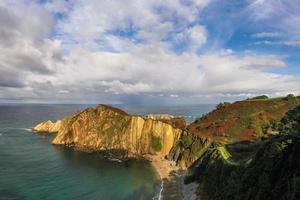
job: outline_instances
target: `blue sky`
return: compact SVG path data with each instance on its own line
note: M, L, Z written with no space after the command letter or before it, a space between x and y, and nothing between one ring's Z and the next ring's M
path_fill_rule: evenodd
M234 0L230 1L212 0L143 0L139 1L127 0L67 0L2 0L0 4L0 62L0 102L14 102L113 103L215 103L221 101L232 101L262 94L273 96L282 96L289 93L300 94L300 0Z

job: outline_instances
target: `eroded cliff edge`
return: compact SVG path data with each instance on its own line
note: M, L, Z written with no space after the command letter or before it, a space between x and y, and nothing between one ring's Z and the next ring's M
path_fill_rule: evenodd
M182 134L185 123L184 119L171 116L153 115L145 117L130 115L119 109L105 105L99 105L94 108L89 108L83 111L70 116L65 117L56 128L57 130L57 135L53 141L53 144L73 146L73 147L88 151L114 150L126 157L133 157L142 156L146 154L156 154L164 156L168 155L169 151L178 140ZM38 132L50 132L54 123L45 121L32 129Z

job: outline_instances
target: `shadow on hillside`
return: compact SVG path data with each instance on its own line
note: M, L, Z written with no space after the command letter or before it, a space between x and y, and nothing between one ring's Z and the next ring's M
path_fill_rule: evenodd
M250 157L256 153L263 143L262 141L258 139L259 140L253 141L242 141L226 145L227 148L230 153L233 157L233 158L238 160L242 159L246 159Z

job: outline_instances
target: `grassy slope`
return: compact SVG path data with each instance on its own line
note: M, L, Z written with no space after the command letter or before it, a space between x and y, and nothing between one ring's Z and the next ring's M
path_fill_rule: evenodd
M217 109L209 113L188 126L189 132L221 143L231 143L246 140L251 140L260 137L264 134L263 129L273 121L280 120L285 114L289 110L300 104L300 97L296 97L292 98L283 98L261 99L253 99L236 102Z

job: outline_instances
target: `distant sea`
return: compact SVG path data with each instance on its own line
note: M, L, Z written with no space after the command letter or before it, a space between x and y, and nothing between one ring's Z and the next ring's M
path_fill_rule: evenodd
M152 166L147 163L140 161L133 161L129 163L120 163L104 159L97 154L91 154L75 151L67 147L50 145L55 135L39 134L34 134L29 130L37 123L47 119L56 120L77 111L95 105L72 105L20 104L4 104L0 106L0 200L115 200L149 200L153 198L159 186L159 180L157 175ZM165 106L143 105L113 105L122 109L131 114L145 115L149 113L159 114L159 113L183 116L189 123L193 121L197 118L213 109L214 105L187 105Z

